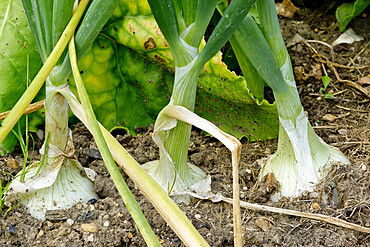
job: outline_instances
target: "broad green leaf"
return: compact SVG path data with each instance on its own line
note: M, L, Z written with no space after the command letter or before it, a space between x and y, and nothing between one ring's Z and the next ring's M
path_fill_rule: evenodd
M275 104L270 104L265 100L254 100L247 89L247 85L244 77L238 76L233 72L228 71L226 66L221 60L221 52L211 59L206 65L200 76L198 87L197 98L195 112L206 119L215 123L224 131L238 138L247 137L250 141L271 139L277 137L278 133L278 119L277 110Z
M168 103L170 93L172 89L173 74L154 63L130 49L114 42L103 36L98 36L90 50L86 54L79 64L79 66L84 82L97 117L106 128L110 129L118 125L124 126L134 133L134 127L147 126L154 122L159 111ZM75 86L72 76L70 79L70 86L72 91L76 92Z
M137 16L126 16L122 17L107 29L105 33L108 36L119 43L131 49L155 62L173 70L175 66L174 63L169 45L162 34L153 16L151 15L141 15Z
M340 31L344 31L349 22L359 14L365 10L368 5L369 7L370 1L370 0L357 0L357 1L350 3L344 3L336 9L336 18L340 25Z
M29 78L32 79L34 77L41 66L41 61L37 51L37 47L35 42L20 0L0 0L0 112L11 110L26 88L27 82L27 56L29 56ZM17 143L17 140L11 132L6 139L0 144L0 155L2 155L6 152L11 152Z
M95 42L91 49L79 64L85 84L98 118L107 128L112 128L117 125L123 125L133 132L135 127L148 125L154 122L159 111L168 103L173 83L174 65L169 46L150 13L145 7L143 15L133 8L133 12L122 1L105 31ZM229 71L221 60L221 53L218 53L205 67L201 74L198 86L198 97L196 112L214 122L223 129L240 138L246 136L252 140L260 140L276 138L278 131L278 123L275 105L268 104L265 100L258 106L247 90L245 79ZM133 6L133 2L128 2L129 6ZM71 77L71 86L73 90L73 81Z

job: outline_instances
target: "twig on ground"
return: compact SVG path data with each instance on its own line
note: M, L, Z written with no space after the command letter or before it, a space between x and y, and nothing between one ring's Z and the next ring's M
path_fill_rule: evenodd
M348 222L344 220L329 216L321 214L318 214L302 212L288 209L284 209L275 207L268 206L256 204L244 202L241 202L241 207L253 210L260 211L271 212L289 215L307 218L309 219L321 221L345 228L354 230L365 233L370 233L370 228L368 228L352 223ZM222 200L228 203L232 204L233 200L229 198L223 197Z
M343 93L348 91L348 89L346 89L333 93L333 96L335 96Z
M318 54L313 55L313 59L314 57L318 62L325 63L334 73L336 77L337 81L345 83L349 86L359 91L365 95L370 98L370 93L365 89L356 83L352 81L348 80L343 80L339 75L335 67L346 68L353 68L342 65L336 64L330 61L329 60L328 58L321 54L317 53ZM366 68L366 67L370 67L370 65L367 66L357 67L357 69ZM353 69L355 69L354 66Z
M319 61L328 65L328 66L331 65L331 66L341 68L353 70L357 69L362 69L369 68L370 66L370 65L358 66L351 66L339 64L331 61L324 55L319 53L317 53L312 56L312 57L316 59L316 57L320 57L321 58L325 60L323 60Z
M370 40L369 42L365 44L365 46L351 59L354 61L364 52L369 45L370 44ZM348 66L352 63L350 62L346 65Z
M336 63L331 61L325 56L317 52L309 43L310 42L315 42L312 40L309 41L304 41L303 43L309 47L315 54L312 57L317 61L321 63L322 65L325 64L333 71L335 75L337 80L340 82L346 83L349 86L359 91L365 95L369 98L370 98L370 93L365 89L356 83L349 80L345 80L341 79L335 67L349 69L353 70L356 69L356 70L363 69L370 67L370 65L361 66L357 66L353 67L349 66L351 62L347 65L344 65ZM362 49L355 57L355 58L359 57L357 56L362 53ZM366 48L368 44L366 44L363 50ZM321 42L315 41L322 44L325 42ZM325 43L327 46L331 47L331 46Z
M350 111L354 111L366 113L369 113L369 111L357 109L349 108L343 106L335 105L337 107L341 109L347 110Z
M353 100L345 99L337 97L331 96L327 96L323 94L315 93L311 93L308 95L322 97L324 98L329 97L331 98L329 99L342 101L349 102L353 102L357 103L357 101Z
M318 43L326 46L330 49L330 53L332 57L333 62L334 60L334 54L333 56L334 52L333 47L329 44L323 41L317 40L308 40L305 42L312 43Z
M331 145L336 146L349 145L362 144L369 145L370 143L370 142L358 141L351 141L349 142L333 143L331 143Z
M334 129L339 128L339 126L313 126L314 129Z
M351 57L350 60L353 65L358 73L363 77L364 76L362 72L360 71L362 70L357 69L357 67L355 63Z

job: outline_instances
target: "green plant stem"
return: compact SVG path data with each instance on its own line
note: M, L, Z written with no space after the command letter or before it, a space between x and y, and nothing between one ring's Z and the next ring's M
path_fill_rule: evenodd
M42 27L41 27L45 34L44 39L45 37L46 54L45 60L48 57L52 50L54 46L53 47L52 34L52 15L53 13L52 8L53 10L52 1L50 0L40 0L38 1L33 1L38 7L38 12L41 16L41 19Z
M114 161L101 131L85 88L77 65L77 61L74 40L72 36L69 47L69 52L72 70L81 103L86 113L86 116L92 133L109 172L124 202L143 236L148 246L161 246L158 239L153 232L151 228L133 195L121 175Z
M39 1L32 1L22 0L23 5L26 11L26 14L32 30L33 35L35 38L36 44L37 44L40 56L44 64L48 56L47 57L47 53L46 46L44 36L45 38L45 32L43 29L42 22L42 18L39 14L39 9L38 5Z
M60 94L54 91L55 87L48 78L46 85L47 94L46 92L45 111L45 134L50 136L50 144L56 146L59 150L64 151L66 146L69 135L68 118L68 103L64 97ZM48 160L50 161L54 159Z
M51 75L48 80L46 92L46 114L45 125L46 133L50 133L50 144L51 144L57 147L61 150L65 150L69 134L68 121L68 104L65 98L59 94L51 93L55 88L64 84L67 83L67 78L71 72L70 55L64 59L64 60L62 65L57 67L56 72ZM81 58L98 34L103 26L111 15L118 2L117 0L113 0L107 1L99 0L93 2L89 7L79 28L76 35L76 39L79 41L78 50L78 57Z
M190 29L185 32L187 33L182 33L182 36L185 42L189 44L194 47L199 47L201 41L203 37L214 12L215 8L217 4L217 0L210 0L206 1L202 0L198 0L198 2L196 6L196 11L193 10L192 12L197 14L196 15L192 17L194 22L190 23L188 29Z
M283 92L279 91L273 87L275 97L280 118L292 120L295 124L295 120L300 113L302 109L298 92L296 88L294 76L289 54L286 48L283 40L274 2L270 0L262 0L257 2L257 8L260 20L262 26L261 30L276 60L283 77L283 79L288 89Z
M206 45L202 51L200 55L199 60L204 64L212 58L222 47L230 38L248 13L252 6L257 0L233 0L230 4L209 38Z
M203 10L206 8L215 9L216 1L210 1L206 3L198 3L198 7L202 7L201 10L195 9L197 15L195 18L196 22L192 23L189 30L185 30L180 36L184 36L184 40L181 40L178 34L178 28L175 14L179 12L171 4L165 4L157 2L157 0L149 0L154 15L162 31L166 38L170 43L172 53L176 64L174 89L171 97L173 104L185 107L193 112L194 109L198 77L206 62L215 55L233 33L237 27L239 21L243 19L254 2L254 0L245 1L239 0L234 0L215 29L199 57L198 55L198 47L194 47L193 44L199 44L208 23L213 13L210 9ZM188 147L190 139L191 126L179 121L176 126L172 129L164 143L164 146L173 162L177 173L187 186L189 186L196 181L194 177L190 176L189 169L187 162ZM173 45L180 44L183 49L174 48ZM162 160L167 158L161 156L160 165ZM165 17L169 17L168 21Z
M76 27L80 20L88 3L88 0L82 0L79 5L76 11L55 47L36 76L31 84L27 89L20 99L13 108L11 112L7 116L2 123L0 129L0 143L4 140L7 135L11 130L22 115L25 110L34 98L40 89L44 82L62 54L68 42L72 36Z
M73 6L74 0L62 0L64 1L57 0L53 0L53 4L52 23L52 43L53 47L55 46L64 29L72 15L73 10Z
M164 143L164 146L174 163L177 174L188 187L195 182L189 174L190 167L187 164L188 146L189 146L191 130L191 125L178 121L176 127L170 130L168 137ZM173 92L171 97L174 105L182 106L192 111L194 110L198 77L201 71L201 68L195 64L190 64L182 68L176 68L175 73L175 80Z

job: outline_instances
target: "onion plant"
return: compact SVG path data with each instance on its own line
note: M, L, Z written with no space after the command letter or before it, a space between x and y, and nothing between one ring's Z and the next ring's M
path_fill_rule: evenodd
M82 201L97 197L93 189L93 185L90 179L79 174L82 168L74 156L73 146L70 131L68 127L68 107L67 103L62 96L53 90L54 85L51 81L49 76L47 80L46 95L46 118L45 122L46 134L48 142L40 151L43 155L43 162L36 162L31 165L23 181L16 179L12 181L6 200L10 202L18 199L27 207L27 211L38 218L43 219L47 209L60 209L67 208L79 201ZM64 40L63 39L71 36L89 1L82 1L79 8L71 20L69 28L62 38L59 44L57 43L61 34L72 15L73 1L63 1L63 4L53 4L53 1L46 1L38 2L24 1L23 4L38 47L40 56L46 66L37 74L46 78L47 75L57 62L57 58L52 61L47 57L60 57L68 39ZM10 129L6 126L12 127L10 123L17 121L17 111L12 111L3 122L1 130L5 134ZM32 83L27 91L33 92L33 94L26 94L23 100L31 101L41 86L45 79L37 83ZM53 8L58 13L63 13L66 18L61 18L53 14ZM15 107L19 106L22 101L21 99ZM19 113L22 113L23 109L19 109ZM54 45L56 49L52 52ZM60 46L64 42L64 47ZM3 138L4 134L0 136Z
M208 25L217 5L217 0L206 1L198 0L187 1L175 0L162 1L156 0L148 0L152 12L163 34L170 46L175 65L175 79L170 102L159 114L156 121L153 134L153 139L159 147L160 153L160 160L147 163L143 166L148 172L162 187L166 192L175 196L176 201L188 203L189 197L185 192L191 187L205 179L205 174L200 168L187 163L187 157L190 138L191 124L198 126L220 138L232 151L233 159L234 225L234 239L236 246L242 246L241 221L239 199L238 170L238 161L240 153L240 143L234 138L220 131L216 127L192 113L195 103L198 78L206 62L214 56L233 34L239 24L246 16L255 1L233 0L209 38L200 54L199 47Z
M274 3L272 0L259 0L255 5L251 14L246 17L230 41L247 82L249 90L257 96L263 94L264 82L272 88L277 106L279 117L279 136L277 152L269 158L262 168L260 178L271 172L281 184L280 195L292 197L298 196L304 191L312 191L314 187L327 173L327 169L331 162L338 162L349 163L346 157L337 149L327 144L315 133L304 112L295 83L291 62L282 37ZM221 11L227 7L226 0L217 7Z
M191 111L194 110L198 77L206 62L214 56L233 34L239 24L245 17L255 1L251 0L245 1L236 0L232 1L224 16L223 16L211 35L200 54L199 47L208 25L214 12L217 2L216 0L209 1L195 0L190 1L172 0L167 1L149 0L150 7L155 18L164 36L170 45L171 51L175 64L175 78L174 85L169 106L181 106ZM185 190L195 183L205 179L205 174L201 169L191 164L187 163L187 158L191 127L189 124L182 122L171 122L167 117L166 112L161 112L156 121L154 132L159 137L154 139L160 149L160 160L148 163L143 165L150 175L161 185L163 189L169 193L174 192L180 192ZM176 198L180 201L188 202L188 198Z

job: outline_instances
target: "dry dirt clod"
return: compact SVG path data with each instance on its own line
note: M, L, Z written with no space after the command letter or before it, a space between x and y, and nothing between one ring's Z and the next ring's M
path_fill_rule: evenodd
M261 228L262 230L266 232L267 231L269 230L271 226L269 221L263 218L258 218L255 222L257 226Z
M10 167L14 169L18 169L20 166L19 162L15 159L13 158L6 160L6 164Z
M68 225L72 226L74 222L75 221L71 219L67 219L66 222Z
M332 114L325 114L322 118L324 119L322 120L333 121L337 119L337 117Z
M81 224L81 229L86 232L96 233L98 232L98 228L95 223L91 223L87 224Z

